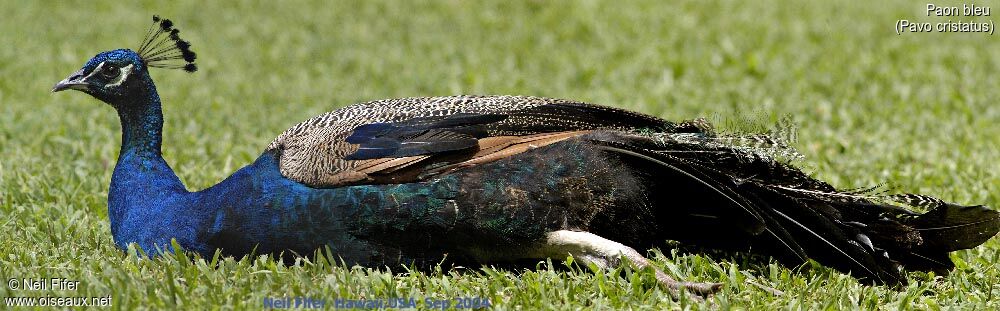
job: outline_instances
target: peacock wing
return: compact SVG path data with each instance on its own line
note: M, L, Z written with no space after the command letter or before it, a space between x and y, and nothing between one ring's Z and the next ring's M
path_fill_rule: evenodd
M267 148L279 151L281 172L285 177L313 187L326 188L357 184L410 182L470 166L488 162L580 135L595 129L639 130L646 129L661 131L676 128L675 124L658 118L619 109L559 99L521 96L450 96L394 99L355 104L313 118L292 127L277 137Z

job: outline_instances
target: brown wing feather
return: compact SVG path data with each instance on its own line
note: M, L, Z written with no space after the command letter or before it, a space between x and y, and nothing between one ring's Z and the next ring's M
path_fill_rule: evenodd
M467 160L430 170L424 175L429 176L433 176L450 172L455 170L491 162L522 153L526 151L559 142L570 138L575 137L589 133L591 131L570 131L566 132L547 133L523 136L507 136L493 137L480 140L480 150ZM485 149L483 140L490 140L485 143Z
M421 169L429 169L439 172L446 166L451 170L494 160L529 150L531 146L541 146L563 140L577 134L558 134L593 129L615 129L626 130L642 128L654 128L660 130L674 130L675 124L658 118L619 109L566 100L523 96L449 96L384 100L352 105L318 116L294 126L277 137L266 149L279 152L280 170L285 177L313 187L334 187L353 184L374 183L397 183L434 174ZM392 123L419 118L451 116L460 114L504 115L506 119L489 125L485 132L489 135L478 140L479 148L471 154L465 150L461 152L447 152L443 155L435 154L405 156L398 158L350 160L344 158L358 150L358 146L345 141L358 126L375 123Z
M547 133L521 136L501 136L489 137L479 140L479 149L474 153L469 153L453 155L426 155L397 158L385 158L355 161L358 165L353 169L332 175L331 179L342 185L353 184L377 184L410 182L427 179L461 169L494 161L521 153L536 148L559 142L570 138L586 134L591 131L570 131L568 132Z

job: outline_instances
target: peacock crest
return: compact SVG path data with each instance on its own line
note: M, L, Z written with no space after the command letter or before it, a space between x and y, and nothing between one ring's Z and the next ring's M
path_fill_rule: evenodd
M157 15L153 15L153 24L149 27L137 52L148 67L164 68L169 69L182 69L188 72L194 72L198 69L194 62L197 55L190 49L191 45L190 42L183 40L179 37L179 30L175 28L172 21L168 19L162 19ZM183 61L183 63L177 63L178 60Z

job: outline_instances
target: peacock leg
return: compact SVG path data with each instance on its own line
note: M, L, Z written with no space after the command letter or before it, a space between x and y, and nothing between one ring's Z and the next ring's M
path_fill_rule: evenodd
M638 269L652 269L657 280L668 289L672 296L676 299L680 297L682 289L704 296L717 292L721 287L722 283L709 283L679 282L657 268L647 259L632 248L611 240L606 239L594 234L587 232L560 230L547 233L545 244L538 250L546 257L556 258L570 254L575 259L585 263L593 263L603 269L614 268L623 263L622 258L626 258L630 262Z

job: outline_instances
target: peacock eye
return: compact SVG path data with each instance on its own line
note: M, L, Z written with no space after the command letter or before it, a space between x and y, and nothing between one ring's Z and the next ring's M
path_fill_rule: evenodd
M102 67L101 71L101 75L109 79L116 78L120 73L120 68L114 65L108 64L104 64L106 65Z

